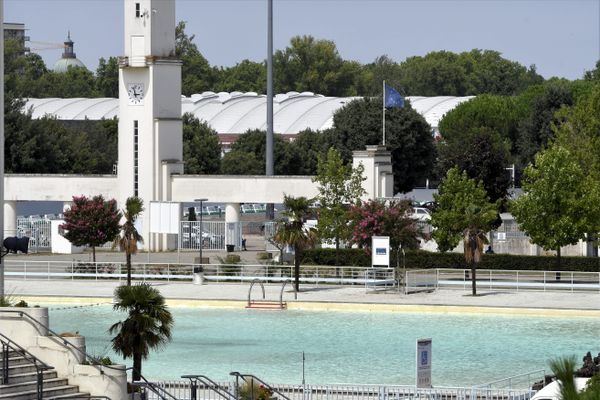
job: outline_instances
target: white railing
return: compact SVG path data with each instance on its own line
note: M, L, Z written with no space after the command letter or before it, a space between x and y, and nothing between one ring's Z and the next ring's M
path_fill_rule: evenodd
M477 288L484 290L523 290L579 292L584 291L600 291L600 272L532 271L477 270ZM12 279L123 279L127 272L124 262L42 261L5 260L5 275ZM304 283L319 284L364 285L368 289L393 289L395 282L393 269L374 269L370 267L326 266L311 266L305 265L300 267L300 280ZM204 279L213 282L243 281L248 282L258 278L267 282L282 282L294 276L294 267L290 265L262 264L203 264ZM418 291L428 291L440 288L448 289L471 290L470 270L454 269L429 269L427 270L407 270L405 280L407 293ZM132 277L137 280L192 280L193 268L198 264L186 263L132 263Z
M600 291L600 272L543 271L523 270L481 270L477 269L476 274L477 288L492 290L512 290L565 291ZM437 288L469 290L471 286L471 271L467 269L437 269ZM412 270L408 274L413 274Z
M418 400L428 399L437 400L529 400L535 392L529 388L519 389L493 388L463 387L436 387L427 389L406 385L354 385L348 384L312 385L271 384L272 387L292 400ZM190 399L190 388L189 381L175 380L158 382L154 383L179 399ZM224 400L209 389L201 385L197 389L197 398L209 400ZM235 393L234 383L229 382L220 382L219 386L226 389L231 393ZM150 394L149 400L159 399Z

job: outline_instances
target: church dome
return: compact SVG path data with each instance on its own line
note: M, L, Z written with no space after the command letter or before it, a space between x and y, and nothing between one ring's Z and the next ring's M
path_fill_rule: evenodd
M76 57L74 50L74 43L70 37L70 33L69 31L67 40L64 43L64 51L61 59L56 62L53 67L53 71L59 73L66 73L69 67L77 67L86 68L84 64L79 60Z

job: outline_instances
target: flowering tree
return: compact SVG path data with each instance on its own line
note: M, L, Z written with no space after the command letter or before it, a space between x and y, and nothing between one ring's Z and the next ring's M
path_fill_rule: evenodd
M390 248L397 248L400 244L405 248L418 248L418 242L417 238L420 232L416 221L410 218L410 214L412 207L409 200L394 201L387 203L377 200L371 200L361 205L352 207L350 211L350 217L352 229L352 236L351 241L361 247L370 248L372 236L390 236Z
M64 217L65 223L60 225L60 228L64 230L63 236L75 246L88 246L92 247L93 255L93 261L96 261L95 247L112 241L119 234L121 214L117 208L116 199L105 200L102 195L97 195L90 199L85 196L73 196L73 204L69 209L64 212Z

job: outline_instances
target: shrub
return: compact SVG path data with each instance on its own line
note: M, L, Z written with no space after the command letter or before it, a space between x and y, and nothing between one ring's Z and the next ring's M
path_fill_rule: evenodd
M561 257L561 264L557 266L557 257L551 256L532 256L501 254L485 254L477 269L508 270L555 270L581 272L600 272L600 258L594 257ZM430 252L419 250L406 250L405 255L406 267L410 269L431 269L435 268L452 269L469 269L462 253L447 253ZM302 265L335 265L335 249L313 249L304 251ZM366 267L371 265L371 256L363 249L341 249L339 257L340 264L346 266L362 266ZM391 250L390 266L397 266L397 251ZM403 266L403 261L401 257L398 265Z
M23 300L20 300L18 303L14 304L14 307L22 307L24 308L29 307L27 302Z

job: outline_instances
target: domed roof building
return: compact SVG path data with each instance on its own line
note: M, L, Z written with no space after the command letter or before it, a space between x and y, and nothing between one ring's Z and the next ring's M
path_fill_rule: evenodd
M53 71L59 73L65 73L70 66L75 67L79 67L86 68L84 64L80 60L76 58L76 54L74 52L74 43L70 37L70 33L69 31L67 40L64 43L64 51L61 58L55 63L53 67Z

